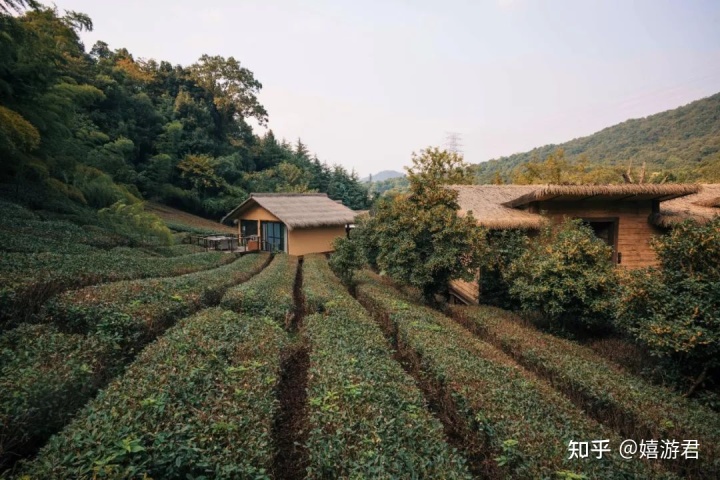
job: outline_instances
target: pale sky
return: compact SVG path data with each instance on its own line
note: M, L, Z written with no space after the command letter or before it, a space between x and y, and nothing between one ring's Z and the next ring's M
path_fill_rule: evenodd
M264 85L259 98L269 113L269 125L278 137L294 142L299 136L322 161L341 164L363 176L387 169L399 170L410 163L411 152L445 143L447 131L460 133L466 161L474 163L589 134L622 121L668 110L720 91L720 0L595 0L375 1L167 0L140 1L56 0L56 7L90 14L96 30L82 35L88 51L99 38L113 49L125 47L137 58L153 58L187 66L204 54L234 56Z

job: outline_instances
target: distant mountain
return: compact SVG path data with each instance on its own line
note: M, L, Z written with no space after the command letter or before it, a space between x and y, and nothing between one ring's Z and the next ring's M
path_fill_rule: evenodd
M404 173L392 170L386 170L380 172L376 174L371 175L373 182L378 182L393 178L404 177L405 175ZM366 183L370 181L370 177L366 177L359 180Z
M638 119L632 119L585 137L579 138L557 145L552 144L536 148L530 151L490 160L475 166L479 183L491 183L498 175L505 181L511 181L518 167L534 159L543 160L558 148L563 148L569 161L578 160L584 155L590 168L626 168L631 161L635 168L646 162L648 173L655 173L671 181L718 181L720 173L720 93L678 108Z

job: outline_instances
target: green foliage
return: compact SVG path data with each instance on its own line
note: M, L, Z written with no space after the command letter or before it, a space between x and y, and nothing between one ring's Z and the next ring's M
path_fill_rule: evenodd
M209 309L183 320L157 342L148 347L123 375L95 398L63 432L53 438L36 459L23 465L21 474L34 478L62 477L70 478L108 477L117 478L268 478L275 452L271 439L272 423L277 411L275 390L280 374L280 351L285 342L285 335L275 323L265 318L239 315L218 309Z
M64 331L98 334L116 343L123 352L132 353L178 318L192 313L203 307L217 304L229 287L247 280L257 273L267 261L267 254L245 256L221 267L177 277L157 278L117 282L66 292L52 299L45 305L44 316ZM220 253L227 258L231 256Z
M477 335L501 349L526 368L551 382L553 386L565 394L601 423L611 426L625 438L689 438L698 439L701 446L699 460L678 460L665 466L699 478L716 476L720 468L716 460L719 454L720 418L717 414L665 388L651 384L626 372L588 348L537 330L529 326L514 314L496 308L480 306L476 307L452 307L453 317Z
M4 422L0 427L0 438L12 438L15 449L3 452L2 462L18 453L26 452L44 441L70 418L76 410L94 395L104 379L112 378L140 351L179 319L206 307L216 305L228 287L248 279L261 268L268 258L264 255L248 255L228 265L212 270L176 277L112 283L64 293L48 302L41 318L49 324L38 332L38 339L15 342L19 335L34 335L22 326L5 334L10 341L3 344L3 358L16 360L16 369L25 364L22 377L15 381L16 370L3 370L0 384L8 386L6 405L14 404L25 406L20 410L11 408L3 413ZM46 421L41 425L28 423L27 412ZM63 359L68 365L49 366L44 359ZM47 400L50 393L55 397L69 399L65 404Z
M674 227L670 233L656 238L652 244L659 258L660 270L653 268L631 272L625 277L618 304L617 325L656 355L673 360L694 377L699 377L703 371L720 366L720 259L720 216L702 226L690 220Z
M236 311L245 315L269 317L283 325L289 325L295 313L293 291L298 263L297 257L284 254L276 254L268 267L248 281L229 289L223 297L220 304L223 308Z
M613 300L617 286L616 272L611 260L611 248L595 236L591 228L576 220L568 219L557 228L545 227L538 239L532 242L527 250L512 263L507 277L510 284L510 295L519 302L521 309L527 312L537 312L553 324L562 327L606 328L611 325L613 314Z
M720 105L720 94L716 94L681 107L644 118L629 120L585 137L575 139L559 145L547 145L525 152L487 161L473 166L478 183L491 183L498 177L508 183L516 176L521 181L535 184L535 180L553 183L624 183L622 175L632 165L638 167L646 163L646 181L651 183L670 182L704 182L715 183L720 181L720 117L716 116ZM561 162L555 162L555 167L560 166L560 178L549 173L553 170L546 160L544 165L537 159L551 159L559 149L565 152ZM539 169L540 176L533 175L533 171ZM528 182L528 173L533 179Z
M351 287L354 285L354 276L356 271L362 268L365 264L365 254L362 244L354 238L349 238L337 237L333 243L333 253L329 261L329 265L332 270L346 286Z
M444 315L432 309L411 303L399 292L370 273L363 273L357 292L359 301L366 306L395 338L401 358L427 386L426 390L434 392L456 425L463 433L463 442L469 449L502 461L482 463L483 475L489 478L550 478L556 471L565 470L587 474L592 478L626 478L647 477L651 474L642 462L625 462L618 456L605 456L601 459L568 459L567 448L569 440L609 438L612 444L619 444L619 437L600 424L588 419L581 410L546 384L522 369L505 354L488 344L475 338L466 330ZM518 442L514 446L504 442L511 439Z
M161 245L170 245L173 241L172 233L160 218L153 214L145 211L143 204L140 202L129 205L121 202L117 202L111 206L99 211L99 218L104 225L116 232L123 234L128 237L139 237L140 242L149 243L157 243Z
M94 338L58 332L54 327L47 325L29 325L25 324L0 336L0 470L15 456L30 453L31 446L39 444L69 421L73 412L81 407L104 379L103 359L111 353L109 346Z
M218 219L243 200L249 191L321 191L355 209L367 208L368 192L355 175L338 166L329 166L312 157L300 140L297 148L276 140L271 131L262 136L255 134L247 121L250 117L265 125L268 114L257 98L262 86L253 73L233 57L204 55L190 66L174 66L167 62L136 59L125 49L112 50L105 42L98 42L87 55L78 33L92 28L92 21L86 14L40 7L33 2L10 2L6 9L21 12L26 4L37 8L15 17L0 12L0 153L5 160L0 168L0 180L47 182L51 186L70 185L83 193L84 201L75 190L59 189L64 193L73 193L72 199L102 209L124 199L131 203L129 191Z
M525 252L529 244L528 232L523 230L509 230L494 230L488 233L487 241L487 248L484 255L479 281L480 302L490 304L509 309L513 308L516 304L510 295L510 284L508 277L512 263Z
M443 188L446 184L468 181L469 177L461 157L456 154L430 147L419 155L413 155L413 167L407 170L411 194L393 199L383 199L377 204L375 214L364 226L368 230L364 235L367 242L366 251L377 251L377 258L368 259L393 278L421 289L426 300L433 301L436 293L446 293L450 280L460 278L471 281L480 265L485 233L476 223L472 215L458 217L457 191Z
M361 305L349 295L332 274L324 257L317 255L305 256L303 267L303 290L309 312L315 313L305 319L305 332L310 346L310 364L307 390L308 398L309 433L307 443L309 462L307 473L310 478L468 478L463 459L445 443L441 424L428 412L422 395L412 380L392 357L390 349L374 321L365 314Z
M69 289L100 283L125 279L180 275L219 266L231 261L232 257L220 252L209 252L171 258L149 258L142 251L132 254L121 252L95 252L91 255L83 254L67 254L45 253L32 254L22 253L3 253L3 260L0 264L0 330L26 319L42 305L51 296Z

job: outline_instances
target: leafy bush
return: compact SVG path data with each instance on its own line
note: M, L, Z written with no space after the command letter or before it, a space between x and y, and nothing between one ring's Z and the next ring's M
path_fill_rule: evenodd
M117 202L109 207L99 211L99 217L103 224L114 231L131 238L136 238L141 242L159 243L162 245L171 245L173 242L172 233L159 217L151 213L145 211L143 204L139 202L134 204L126 204L122 202Z
M116 282L67 292L49 301L43 311L45 317L63 331L96 334L115 343L121 351L132 354L178 318L188 315L201 308L219 303L226 290L233 285L246 281L262 269L268 259L267 254L253 254L244 256L230 264L209 270L180 276Z
M700 444L699 460L677 460L666 465L700 477L711 472L720 473L720 447L720 418L717 414L688 401L665 388L653 385L625 372L588 348L523 325L521 319L510 313L496 308L481 307L453 307L453 317L479 336L500 348L528 369L546 378L556 387L600 422L611 426L626 438L641 439L698 439Z
M397 343L399 355L415 373L426 390L432 394L462 434L463 440L469 450L487 459L482 465L483 473L491 478L548 478L562 471L586 475L592 478L630 478L651 476L644 463L638 462L625 462L618 456L605 456L601 459L569 459L567 447L570 440L610 438L611 445L619 445L620 438L601 425L585 417L583 412L554 390L521 368L507 356L490 345L475 338L453 321L435 310L411 304L402 299L401 293L380 282L375 275L364 273L358 288L358 298L377 318Z
M624 280L617 312L617 325L656 355L673 361L697 378L691 388L690 393L705 380L708 372L720 366L720 216L703 226L687 221L677 226L667 235L656 238L652 243L660 262L660 270L652 268L630 272Z
M112 353L108 345L95 338L62 333L48 325L23 325L0 336L0 471L16 456L28 454L34 445L39 445L68 421L74 411L81 407L103 381L105 370L102 359Z
M221 301L221 307L254 316L264 316L269 317L285 325L289 325L295 313L293 291L298 263L297 257L284 254L277 254L267 268L248 281L231 288L226 292Z
M50 297L66 290L116 280L180 275L220 266L232 261L235 257L219 252L208 252L170 258L150 258L141 250L137 250L137 255L131 255L126 252L98 252L91 255L68 255L49 253L30 254L18 253L4 253L0 265L0 331L25 319L33 313Z
M51 440L35 460L25 465L22 473L32 478L88 478L92 477L139 478L268 478L275 450L271 441L272 422L277 410L275 391L279 376L280 351L285 342L285 333L272 321L265 318L240 315L218 309L209 309L185 319L143 352L122 377L115 381L83 410L75 421Z
M483 263L479 279L479 286L480 302L507 308L513 308L516 304L510 296L510 283L508 279L509 270L512 263L525 252L528 246L528 236L525 230L493 230L488 233L488 244L487 249L484 253Z
M6 403L24 406L21 410L10 409L5 412L0 438L27 439L26 443L18 443L16 452L22 452L38 445L69 419L72 414L94 394L99 386L97 379L112 378L144 347L178 319L205 307L217 304L227 287L246 280L256 273L267 261L267 255L247 255L229 265L208 271L170 278L120 282L68 292L50 301L44 313L52 326L38 332L40 336L35 342L44 348L32 350L29 355L23 342L8 341L3 352L5 358L14 359L13 370L4 370L0 383L11 388L6 393L11 400ZM73 399L65 403L50 402L46 396L35 394L44 391L46 385L51 387L53 397ZM44 420L45 424L27 423L26 412L31 412L33 416ZM68 364L49 368L44 358L57 360ZM24 369L22 378L14 380L15 369ZM24 331L16 335L14 330L7 333L9 339L17 338ZM63 347L65 341L77 346L74 350ZM60 340L46 339L44 335L55 335ZM72 375L63 373L63 368L71 369Z
M616 292L617 281L615 269L611 261L611 248L595 236L591 228L583 225L581 221L568 219L556 230L546 227L537 241L532 242L528 249L513 262L509 270L510 293L520 304L523 311L537 312L551 322L565 326L593 328L605 328L611 325L613 310L613 299Z
M413 167L408 169L408 179L410 183L410 193L391 199L383 199L377 204L375 214L364 226L368 233L362 234L378 253L371 253L371 265L375 260L378 267L394 279L420 289L426 302L434 302L436 294L448 294L449 282L454 279L473 280L480 265L485 233L471 215L458 216L458 192L444 186L448 184L470 183L467 167L457 153L429 148L412 157Z
M329 261L329 265L332 270L341 280L346 286L351 287L354 285L354 278L355 272L363 267L365 263L364 252L361 244L354 238L347 238L339 237L334 240L333 245L334 251Z
M441 424L428 412L422 395L412 380L392 357L391 351L376 324L338 282L322 255L305 256L303 267L303 291L308 301L309 311L315 313L305 319L305 331L310 347L310 362L308 385L309 436L307 442L309 455L308 478L467 478L468 474L462 458L445 443Z

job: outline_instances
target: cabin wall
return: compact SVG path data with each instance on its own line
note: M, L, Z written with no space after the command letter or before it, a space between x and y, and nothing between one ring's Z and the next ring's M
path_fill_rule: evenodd
M297 228L288 232L288 254L298 256L313 253L320 253L329 252L334 250L332 244L336 238L346 236L345 225L325 227Z
M260 226L260 221L269 221L282 222L278 218L271 213L265 209L259 206L254 206L246 211L240 216L237 219L238 235L242 236L241 227L241 220L253 220L257 221L258 227L257 229L258 233L261 231Z
M565 217L593 219L598 218L617 217L619 221L618 226L617 251L622 255L620 267L632 269L655 265L657 264L657 258L650 245L650 241L653 236L661 234L661 230L649 223L648 219L652 211L652 201L634 202L615 202L611 201L601 202L584 202L574 203L557 201L559 202L539 202L538 209L545 216L552 218L554 222L562 222Z

